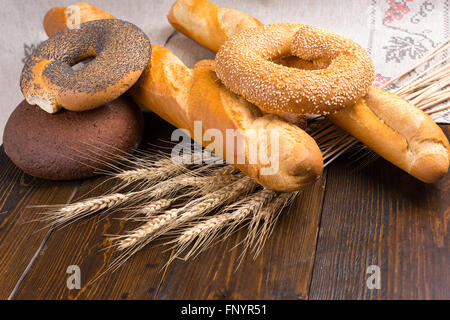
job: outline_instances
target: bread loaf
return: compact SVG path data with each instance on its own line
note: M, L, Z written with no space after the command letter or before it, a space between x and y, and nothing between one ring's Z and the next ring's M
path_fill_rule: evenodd
M448 172L450 151L448 139L436 123L425 113L403 99L384 90L372 87L366 96L354 105L327 117L335 124L348 132L384 158L423 182L431 183L436 181L442 177ZM229 27L232 22L238 20L239 12L234 12L234 17L228 21L226 15L219 19L217 14L203 15L199 14L211 6L208 0L177 0L169 13L169 21L176 28L192 39L200 43L208 42L203 35L208 33L211 37L209 41L214 42L214 48L218 47L217 38L223 39L222 35L228 35L227 40L233 33L234 29ZM313 69L323 67L314 61L307 61L292 57L280 58L279 63L287 66ZM211 26L209 30L202 30L202 35L198 34L201 26L207 27ZM242 21L248 21L248 14L241 13ZM220 8L214 10L209 9L209 13L219 12ZM183 18L188 15L190 16L189 21ZM255 26L249 22L248 27ZM240 30L244 28L241 23ZM227 30L218 32L215 30Z

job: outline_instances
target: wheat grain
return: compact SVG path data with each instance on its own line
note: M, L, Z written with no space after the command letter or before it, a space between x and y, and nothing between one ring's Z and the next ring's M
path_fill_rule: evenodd
M226 226L228 230L222 239L226 239L238 225L242 223L244 220L249 218L260 210L262 206L272 200L278 193L267 189L263 189L229 206L225 209L226 213L208 218L204 221L199 223L192 227L183 231L179 237L175 241L177 248L171 259L179 257L182 252L193 242L192 248L185 254L183 259L187 259L202 252L210 247L212 242L216 237L217 233Z
M157 237L166 232L177 227L181 224L185 223L195 218L200 217L218 207L236 199L244 193L251 192L257 185L253 180L248 177L244 177L235 183L228 185L221 189L213 193L192 201L179 208L170 210L161 215L157 216L146 223L142 226L128 234L126 238L119 241L118 246L119 250L123 250L138 245L143 246Z
M167 208L172 204L172 200L168 199L161 199L148 204L141 209L141 212L146 215L144 216L150 217L163 210Z
M219 206L226 204L237 199L243 194L253 192L251 191L259 185L250 178L246 176L239 180L235 183L228 185L221 189L213 193L207 195L201 198L196 200L191 204L186 205L187 208L191 208L182 213L178 222L182 223L190 220L201 215L208 213Z
M165 160L165 158L158 161L150 161L150 164L146 163L145 165L141 164L143 167L132 170L128 170L117 173L115 177L121 180L126 185L140 180L145 183L150 184L156 181L170 177L181 173L186 171L186 165L173 162L170 158Z
M218 175L198 177L187 174L178 176L166 181L161 182L145 192L145 196L149 198L158 198L169 195L172 195L176 193L180 190L187 187L191 189L191 193L188 193L191 197L198 194L207 194L228 185L241 178L242 178L242 175ZM188 195L187 190L184 195Z
M117 206L123 203L129 199L129 195L123 194L113 194L110 195L84 200L76 203L70 204L58 209L57 211L52 213L52 219L57 225L66 224L70 222L95 213L102 210L112 208Z
M245 241L244 249L241 256L242 258L247 250L252 247L254 252L254 259L258 256L264 245L267 239L272 233L277 220L284 207L295 197L297 196L298 192L292 192L290 193L280 193L275 197L274 201L270 202L255 214L249 224L249 229Z
M146 239L150 235L154 233L169 222L176 218L180 211L180 209L174 209L167 211L163 214L155 217L137 229L132 232L124 239L119 241L117 246L119 250L124 250L128 248L132 247Z

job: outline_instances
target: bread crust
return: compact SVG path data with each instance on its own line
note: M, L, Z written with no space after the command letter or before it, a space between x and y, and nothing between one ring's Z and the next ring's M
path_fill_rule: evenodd
M172 26L177 30L198 43L216 53L222 44L233 34L235 34L249 27L263 25L258 20L235 9L220 8L211 2L204 0L187 0L183 1L176 1L170 10L167 17ZM197 18L202 16L202 20Z
M282 111L301 114L327 114L355 104L357 100L366 94L374 79L374 67L370 55L360 46L351 40L326 30L307 25L287 23L280 23L271 25L250 28L232 36L219 50L216 57L217 71L218 76L230 90L244 97L266 111ZM272 61L289 56L296 56L306 60L327 60L328 64L321 69L307 70L282 66Z
M404 170L421 181L428 183L433 183L442 177L448 172L450 151L448 139L436 123L425 113L401 98L386 91L372 86L366 96L355 104L327 117L331 121L351 134L387 160ZM307 60L294 57L282 57L277 62L282 65L310 70L322 68L327 61L320 60ZM218 20L214 17L209 21L204 21L209 18L199 15L191 17L190 22L199 25L208 25ZM192 26L182 26L191 32L184 33L196 42L198 38L197 27ZM193 12L201 12L203 6L209 5L207 0L195 3L198 7ZM213 31L219 27L214 26L209 33L211 42L216 35ZM182 4L192 0L177 0L175 5L183 8ZM222 20L220 28L225 29L228 24ZM233 34L231 29L226 33L229 39ZM186 13L180 11L176 12L180 16ZM203 38L203 43L208 40ZM249 28L254 26L249 24Z
M105 19L115 19L116 17L111 14L96 7L88 3L78 3L68 7L55 7L49 10L45 16L43 23L44 29L46 33L49 37L58 32L62 30L71 26L72 24L77 22L82 23L89 21ZM79 16L74 16L78 15L79 12Z
M196 64L192 70L188 68L169 50L153 44L152 67L147 69L139 81L130 92L135 101L146 107L177 127L186 129L190 136L195 139L194 128L194 121L202 121L203 130L218 129L224 138L220 154L224 155L231 154L235 166L267 188L279 191L294 191L302 188L319 178L323 170L323 161L320 150L314 140L305 132L298 127L272 114L264 114L255 106L230 91L220 82L214 70L214 61L202 61ZM251 162L251 145L256 144L259 150L265 147L265 143L269 144L268 149L272 149L271 140L269 135L276 131L278 136L279 167L274 174L264 174L262 169L270 167L273 163L264 163L258 158L256 163ZM232 151L226 142L227 130L235 130L243 139L232 145ZM238 163L238 150L245 150L245 163ZM211 141L198 141L207 147ZM248 133L252 131L259 133L255 136Z
M61 107L73 111L83 111L93 109L116 99L128 90L138 79L150 61L151 47L148 37L137 27L130 23L116 19L87 21L74 29L65 29L53 35L36 49L26 62L22 72L21 81L21 88L25 98L31 104L36 104L49 113L53 113L59 111ZM92 58L92 61L81 69L75 71L70 67L87 58Z
M10 116L4 130L3 141L4 150L10 159L25 172L35 177L53 180L67 180L82 179L94 176L105 170L111 169L109 164L118 159L125 153L133 152L138 146L142 138L144 130L144 119L141 111L131 98L124 96L97 109L84 112L74 112L63 110L56 114L49 114L37 107L28 104L24 99Z

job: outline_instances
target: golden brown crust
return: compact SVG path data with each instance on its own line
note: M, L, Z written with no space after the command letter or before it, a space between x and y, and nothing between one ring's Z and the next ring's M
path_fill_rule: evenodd
M186 129L193 138L193 122L201 119L203 130L218 129L225 138L227 129L235 129L243 137L242 144L235 147L245 151L245 163L234 165L267 188L280 191L292 191L297 190L314 181L321 175L323 168L323 162L320 150L312 138L299 128L274 115L268 114L264 115L258 108L231 92L220 82L215 73L213 61L201 61L192 69L187 68L184 64L167 49L153 45L152 68L147 69L142 77L130 92L135 100L177 127ZM259 162L252 164L250 150L252 143L262 148L265 143L272 142L268 136L272 132L277 132L279 136L279 167L275 174L262 174L263 168L267 168L271 165ZM236 159L238 153L236 149L228 150L224 138L221 155L231 154ZM250 134L252 130L262 134L254 136ZM208 147L211 141L199 141Z
M66 7L55 7L51 9L45 15L43 23L44 29L47 35L50 36L66 28L67 26Z
M326 114L355 104L357 100L366 94L374 79L374 68L370 56L362 47L350 40L334 33L312 26L297 24L281 23L247 29L233 36L221 47L216 56L217 72L218 76L230 90L244 97L266 111L282 111L303 114ZM276 59L293 55L308 60L326 59L330 62L324 69L308 70L286 67L272 62Z
M441 129L424 113L400 98L372 86L366 98L361 100L352 106L327 117L334 123L350 133L384 158L423 181L429 183L436 181L448 171L449 164L448 157L448 141ZM328 61L308 61L291 57L285 57L276 61L282 65L304 69L312 70L325 67ZM205 21L209 18L199 15L191 17L190 22L198 26L203 25L208 26L217 20ZM212 30L217 30L217 25L210 30L202 31L210 35L210 42L217 36ZM202 12L201 6L206 6L209 2L205 0L197 3L198 7L192 12ZM195 32L184 33L196 42L199 35ZM184 24L184 28L195 30L197 29ZM225 23L222 19L220 28L225 29ZM421 120L421 127L416 127L417 120ZM181 17L184 12L177 12ZM227 40L233 34L228 31L229 36ZM208 39L203 39L203 42L208 42ZM412 155L413 151L415 155L413 160ZM404 130L408 128L412 131ZM177 0L181 2L186 0Z
M152 45L152 63L147 67L139 80L129 92L133 97L135 101L156 113L162 118L176 127L180 128L184 127L186 123L190 123L187 115L187 109L182 108L187 105L188 89L190 88L192 80L192 70L188 68L169 50L160 46ZM156 68L151 67L155 63L162 67Z
M57 7L50 9L47 13L44 18L44 29L46 33L50 38L53 34L73 25L73 24L78 22L83 23L89 21L105 19L116 19L113 15L94 6L90 4L86 3L78 3L68 7ZM79 17L74 16L79 13Z
M233 34L249 27L262 25L258 20L237 10L232 9L220 8L207 0L178 0L173 5L167 17L173 27L188 37L193 39L201 45L215 52L217 52L221 45ZM197 18L202 16L202 20Z
M36 104L49 113L57 112L61 107L73 111L83 111L92 109L114 100L127 91L138 79L150 61L151 51L150 42L145 34L138 28L130 23L115 19L84 22L76 29L65 29L55 34L37 48L27 61L22 72L21 81L22 91L27 101L31 104ZM70 67L87 58L94 58L80 70L75 71Z
M343 128L384 158L423 182L431 183L439 179L447 173L449 165L449 143L443 132L429 116L408 102L393 94L373 86L367 95L354 106L327 117L334 123Z

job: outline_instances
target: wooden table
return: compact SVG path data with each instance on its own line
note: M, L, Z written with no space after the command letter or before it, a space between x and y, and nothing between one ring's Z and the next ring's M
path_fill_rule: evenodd
M101 177L87 180L58 183L41 180L27 176L14 166L1 148L0 156L0 299L281 299L450 299L448 222L450 213L449 180L448 175L433 185L423 184L381 159L360 170L355 170L345 157L331 165L317 183L304 191L291 207L283 212L272 236L256 261L249 253L236 271L240 250L231 250L245 236L245 228L193 260L186 262L178 260L162 268L172 252L158 242L153 243L145 248L114 273L108 273L95 282L89 282L105 270L114 255L112 249L104 249L108 242L104 234L121 234L127 227L116 219L117 215L99 216L55 230L41 221L43 208L28 208L33 205L70 203L103 181ZM146 115L148 142L158 143L159 139L169 140L172 127L153 115ZM69 290L66 286L68 265L77 265L81 267L82 290ZM366 282L369 276L366 272L370 265L380 266L381 289L368 289ZM107 185L94 191L98 195L105 191ZM449 134L448 125L444 130Z

